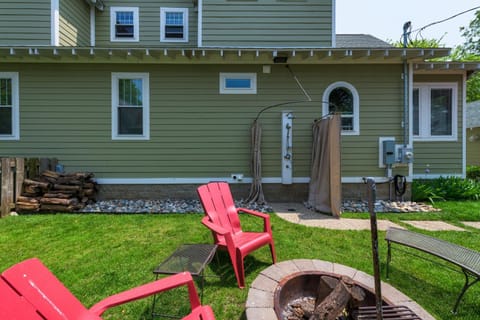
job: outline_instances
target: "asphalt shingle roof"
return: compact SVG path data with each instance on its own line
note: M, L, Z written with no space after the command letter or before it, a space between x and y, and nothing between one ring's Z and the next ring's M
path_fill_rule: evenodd
M390 44L371 35L365 34L336 34L336 47L341 48L391 48L394 47Z

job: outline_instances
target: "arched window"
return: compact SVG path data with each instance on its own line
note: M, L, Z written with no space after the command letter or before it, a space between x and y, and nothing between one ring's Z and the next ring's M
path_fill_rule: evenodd
M359 98L358 93L352 85L346 82L335 82L327 87L323 96L323 115L326 115L330 113L341 113L341 120L342 134L349 135L359 135Z

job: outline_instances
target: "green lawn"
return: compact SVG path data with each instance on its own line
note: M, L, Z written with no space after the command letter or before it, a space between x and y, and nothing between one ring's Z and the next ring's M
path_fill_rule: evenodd
M202 214L124 214L120 215L104 214L38 214L0 219L0 270L4 270L15 263L31 257L39 257L74 294L88 307L104 297L155 279L152 270L182 243L212 243L211 234L200 222ZM289 223L272 214L272 225L279 261L300 258L326 260L346 265L372 274L370 231L342 231L308 227ZM451 309L464 281L464 275L438 265L443 261L430 262L396 250L393 256L390 279L383 279L416 301L438 319L452 319ZM212 275L227 271L221 280L215 277L207 278L204 293L204 303L210 304L219 320L244 319L244 305L249 289L239 290L226 254L220 254L219 265L215 259L206 275ZM459 220L480 221L480 202L449 202L436 204L444 209L441 213L407 214L379 214L379 219L388 219L401 224L401 220L425 219L446 221L459 225ZM151 298L110 309L104 315L104 319L150 319ZM435 232L420 231L479 251L480 230L466 227L467 232ZM459 307L459 313L454 319L480 319L480 285L475 285L466 294ZM267 246L247 257L247 286L253 281L260 271L269 266L270 254ZM175 309L179 301L186 300L185 293L180 290L160 298L163 310ZM380 256L383 270L386 256L386 244L383 240L384 233L380 232ZM253 218L242 216L244 229L260 228ZM369 218L367 214L344 214L349 217Z

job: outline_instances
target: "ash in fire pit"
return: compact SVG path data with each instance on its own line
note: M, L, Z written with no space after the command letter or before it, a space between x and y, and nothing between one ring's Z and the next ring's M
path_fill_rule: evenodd
M316 272L301 272L293 275L287 278L279 284L275 293L275 311L279 319L284 320L341 320L354 319L359 307L369 305L375 304L375 294L356 283L349 277L339 275Z

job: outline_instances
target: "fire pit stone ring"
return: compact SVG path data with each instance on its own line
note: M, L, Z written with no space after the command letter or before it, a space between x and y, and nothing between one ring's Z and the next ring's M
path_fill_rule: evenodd
M366 273L341 264L321 260L311 259L294 259L280 262L272 265L261 272L253 282L249 290L246 305L246 316L248 320L278 320L275 310L275 294L281 282L288 278L300 273L306 273L310 272L330 274L341 276L347 276L364 288L374 292L375 282L373 276ZM381 282L381 289L383 300L388 302L393 305L402 305L409 308L423 320L434 320L436 319L414 301L404 294L387 283Z

